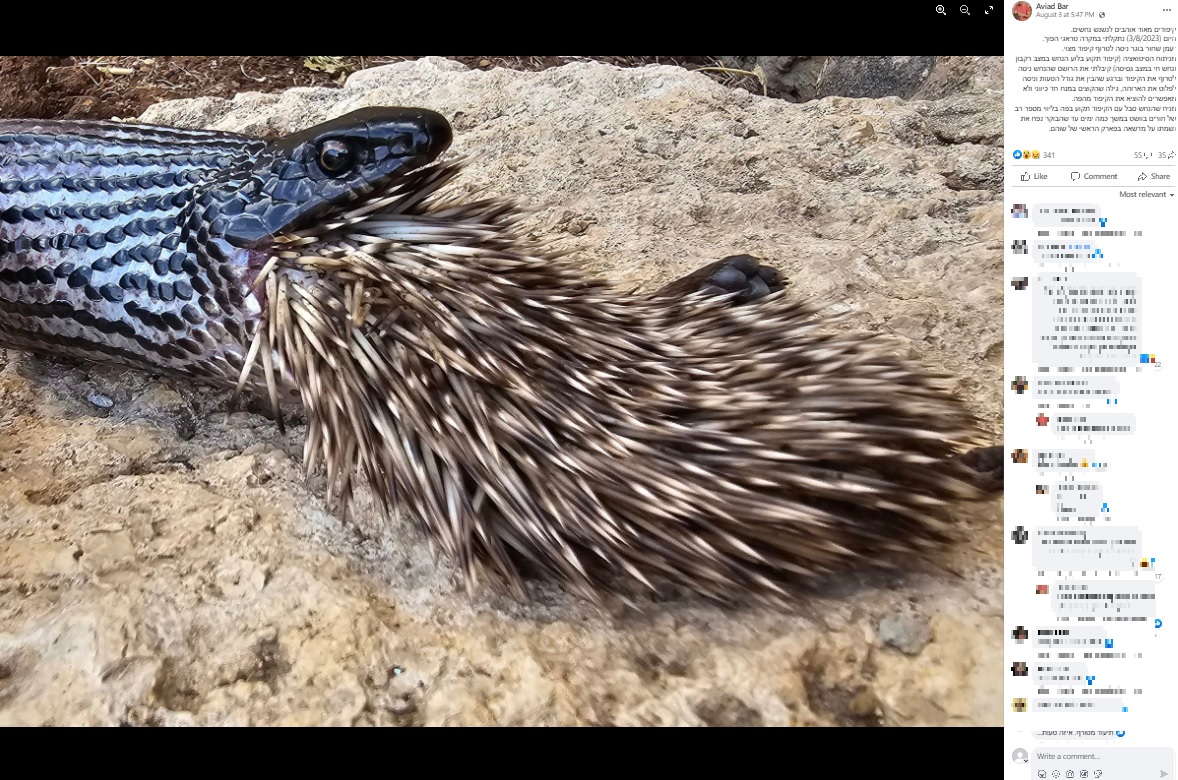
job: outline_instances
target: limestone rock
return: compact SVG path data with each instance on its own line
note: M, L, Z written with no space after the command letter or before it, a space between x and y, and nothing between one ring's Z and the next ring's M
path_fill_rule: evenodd
M952 95L1001 92L1003 87L1003 58L956 56L933 57L785 56L734 56L719 58L725 66L760 73L768 96L796 102L804 102L824 97L877 98L891 96L916 99L941 99Z

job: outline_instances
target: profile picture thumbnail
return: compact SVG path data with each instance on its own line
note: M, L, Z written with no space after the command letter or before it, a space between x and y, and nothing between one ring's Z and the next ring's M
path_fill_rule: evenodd
M1019 21L1026 21L1032 16L1032 7L1029 2L1026 2L1021 0L1013 5L1012 12L1015 19Z

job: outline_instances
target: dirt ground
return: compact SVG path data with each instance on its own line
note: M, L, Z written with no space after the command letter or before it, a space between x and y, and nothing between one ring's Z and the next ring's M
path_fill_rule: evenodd
M339 85L343 78L356 70L418 58L399 56L354 56L326 57L282 56L182 56L160 57L122 56L0 56L0 118L75 119L128 118L138 116L149 106L160 101L199 96L232 97L240 92L276 92L292 87ZM500 68L522 71L539 71L577 61L594 61L622 67L638 67L651 64L676 65L692 70L718 66L717 58L704 56L502 57L466 56L449 58L479 71ZM729 85L748 87L752 77L727 72L707 71L715 79Z

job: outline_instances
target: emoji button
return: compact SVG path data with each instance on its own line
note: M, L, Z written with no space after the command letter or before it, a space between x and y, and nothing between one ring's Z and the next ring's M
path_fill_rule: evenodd
M1040 158L1040 151L1038 150L1033 150L1031 154L1032 158L1032 159L1036 159L1036 160Z

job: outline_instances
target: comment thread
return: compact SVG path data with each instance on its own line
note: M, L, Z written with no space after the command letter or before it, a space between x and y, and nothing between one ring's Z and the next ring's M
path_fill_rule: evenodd
M1172 708L1178 694L1172 660L1176 654L1169 566L1177 550L1173 464L1178 462L1177 390L1170 362L1178 358L1178 200L1175 188L1178 171L1178 61L1173 13L1147 4L1029 4L1005 23L1011 68L1006 77L1004 284L1005 306L1004 385L1006 596L1005 672L1007 777L1060 779L1165 777L1174 771Z

